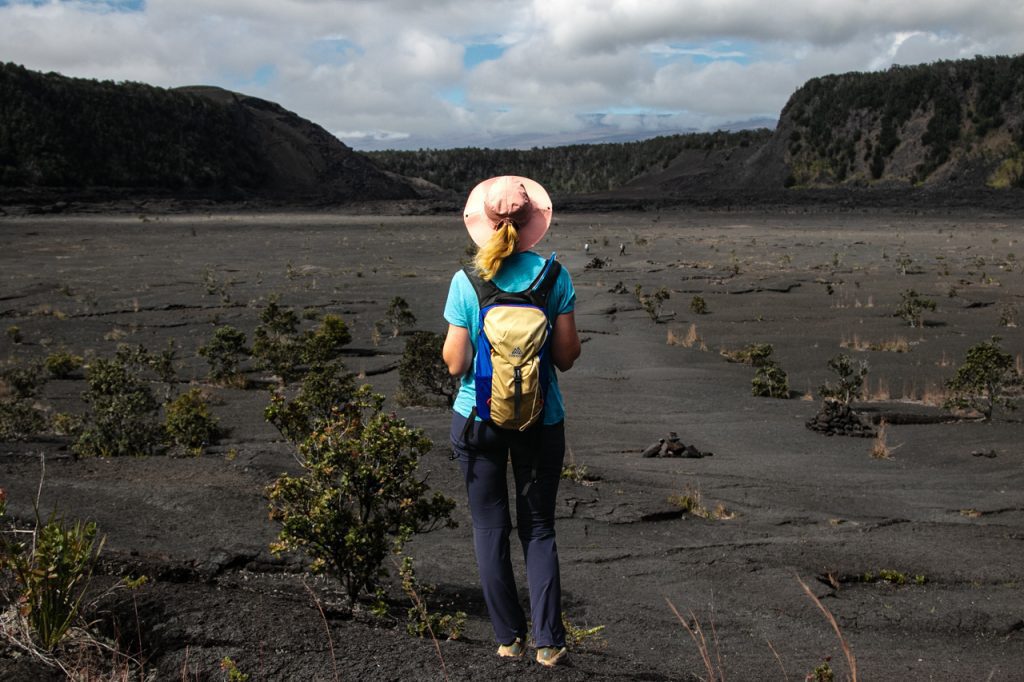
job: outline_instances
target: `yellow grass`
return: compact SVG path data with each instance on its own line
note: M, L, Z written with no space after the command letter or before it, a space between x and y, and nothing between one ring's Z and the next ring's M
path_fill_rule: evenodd
M872 342L865 339L861 339L856 333L852 337L848 338L844 336L840 342L840 347L858 351L875 351L904 353L909 351L912 344L903 336L899 336L879 342Z
M890 459L892 456L892 452L887 443L887 421L881 420L878 428L876 437L873 442L870 454L872 458L881 459Z
M864 400L868 402L877 401L890 401L892 397L888 384L888 380L883 377L877 377L874 390L871 386L871 381L870 377L866 379L863 396Z
M707 347L702 337L698 334L696 324L691 323L685 336L681 338L677 335L673 329L669 329L667 333L667 344L681 346L687 348L691 348L697 345L700 350L706 351Z

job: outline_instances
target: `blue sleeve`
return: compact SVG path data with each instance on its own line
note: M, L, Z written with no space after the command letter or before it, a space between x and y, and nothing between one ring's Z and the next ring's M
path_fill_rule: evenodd
M553 296L555 304L554 310L556 315L566 314L573 311L575 307L576 295L574 287L567 269L563 266L556 281L553 292Z
M446 321L453 325L469 329L472 325L472 320L477 313L475 309L476 295L469 280L464 271L459 270L452 278L444 311L444 317Z

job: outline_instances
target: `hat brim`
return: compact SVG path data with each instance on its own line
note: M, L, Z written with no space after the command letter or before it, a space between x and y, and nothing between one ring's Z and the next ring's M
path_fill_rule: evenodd
M546 190L537 182L521 176L507 176L522 183L530 200L532 210L530 215L523 224L517 225L518 240L517 253L531 248L541 240L548 229L552 218L552 203ZM470 193L464 211L464 221L470 236L476 245L481 247L488 243L494 234L494 226L484 209L484 202L489 189L500 177L494 177L479 183Z

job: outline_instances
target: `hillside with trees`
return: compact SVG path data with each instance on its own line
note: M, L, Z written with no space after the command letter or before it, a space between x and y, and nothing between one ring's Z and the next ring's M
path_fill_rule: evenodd
M661 172L686 152L695 152L702 156L737 149L758 149L771 138L771 130L752 130L663 136L635 142L577 145L523 150L478 148L436 149L366 152L367 156L381 168L404 176L421 178L441 187L462 194L469 191L480 179L505 174L516 174L534 178L552 192L564 194L590 194L619 188L653 173Z
M596 194L621 198L668 199L705 194L757 193L761 196L786 189L907 189L915 187L949 187L957 189L1003 189L1024 187L1024 57L979 57L914 66L896 66L881 72L834 75L812 79L790 96L774 132L765 130L668 136L624 144L583 145L531 150L466 149L375 152L367 155L383 168L464 193L477 179L508 172L533 176L559 194Z
M767 153L781 157L789 171L783 181L786 186L892 186L946 184L1002 188L1024 186L1024 56L1010 57L986 57L913 66L896 66L878 73L850 73L812 79L793 94L781 114L779 125Z
M205 196L214 198L349 199L405 198L415 195L408 184L386 175L320 127L273 103L216 88L198 87L170 90L137 83L70 78L54 73L38 73L13 64L0 64L0 188L104 189L123 193L169 192L177 196Z
M156 191L172 196L226 198L259 197L292 202L462 196L480 179L509 172L533 177L562 197L574 195L585 201L677 201L697 196L788 201L800 189L883 190L890 192L920 187L970 193L1024 188L1024 57L985 57L813 78L791 95L775 129L665 136L636 142L578 145L524 150L473 148L356 153L318 126L273 103L216 88L200 86L170 90L134 83L87 80L34 72L12 64L0 65L0 192L14 188L108 188L140 194Z

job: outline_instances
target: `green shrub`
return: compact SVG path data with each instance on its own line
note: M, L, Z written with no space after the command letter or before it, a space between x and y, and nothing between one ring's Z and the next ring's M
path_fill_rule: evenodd
M215 442L219 432L218 421L211 413L209 402L200 388L194 388L182 394L166 406L164 429L171 442L183 448L193 455L201 454L205 446Z
M665 287L660 288L652 294L645 294L641 285L637 284L633 292L641 306L653 321L658 322L661 315L661 309L664 302L670 298L671 292Z
M280 390L272 395L270 404L265 408L264 416L288 440L295 444L303 442L317 427L330 418L335 410L345 405L356 392L354 377L341 362L335 361L313 367L305 375L296 396L290 402Z
M703 315L708 313L708 308L705 299L701 296L697 295L692 297L690 304L690 309L694 314Z
M303 361L309 364L322 364L335 359L343 352L343 348L351 342L351 334L346 324L340 316L329 314L323 317L319 327L305 335L301 354Z
M755 375L752 380L752 395L759 397L783 398L789 398L788 376L776 360L769 358L756 365Z
M397 551L415 533L425 532L440 525L455 525L450 516L455 501L437 492L427 498L428 487L416 471L420 459L432 445L420 430L407 427L402 419L382 412L383 398L365 386L299 445L300 475L282 474L267 490L271 517L282 524L277 541L271 545L271 552L302 551L312 560L310 570L329 573L339 579L347 592L350 608L363 591L373 591L386 571L382 564L391 550Z
M949 396L944 405L948 408L970 408L979 411L986 421L990 420L996 407L1012 410L1016 409L1024 382L1024 378L1016 370L1012 356L1001 349L999 342L1001 337L993 336L990 341L983 341L969 348L964 361L958 368L953 378L946 383Z
M727 360L752 365L755 369L755 374L752 380L752 396L789 399L789 392L788 375L773 357L774 349L771 344L751 344L741 350L735 351L722 350L722 354Z
M177 349L174 339L169 339L167 344L163 350L156 353L151 353L141 346L138 347L146 364L152 369L156 376L165 386L164 400L168 402L177 390L177 371L176 367Z
M0 383L3 389L0 393L0 440L5 441L28 439L45 430L47 423L44 414L35 407L38 394L45 381L41 374L41 366L34 364L9 366L0 371Z
M925 310L932 311L936 311L936 305L934 301L921 296L913 289L905 290L901 295L901 302L896 308L894 312L894 316L899 317L906 321L911 327L924 327L923 314Z
M210 381L223 384L239 385L244 383L240 373L241 362L249 355L250 351L246 346L246 336L243 332L229 325L225 325L217 328L209 342L198 349L198 353L205 358L210 368L209 377Z
M385 314L385 318L392 327L392 336L397 337L403 329L410 327L416 322L416 316L410 311L409 304L401 297L394 297L389 303Z
M399 373L402 402L406 404L426 404L429 396L439 396L444 398L448 407L452 406L459 389L458 379L451 376L442 358L443 336L433 332L415 332L406 342L402 358L399 365Z
M123 345L112 359L97 359L90 365L86 376L88 388L81 397L90 406L85 416L82 430L72 449L80 456L98 456L102 457L151 454L164 438L163 430L157 419L159 405L147 381L143 379L142 372L148 365L148 355L143 347L131 348Z
M11 573L21 616L26 618L36 643L47 651L53 651L81 616L81 604L89 586L93 570L105 540L97 538L96 523L77 522L72 525L54 514L43 524L37 517L37 530L30 534L0 532L0 568ZM0 505L0 517L4 510Z
M770 344L750 344L742 349L734 351L722 350L721 353L728 361L750 365L756 367L771 359L775 348Z
M65 350L61 350L48 355L44 362L45 367L51 377L58 379L65 379L82 366L84 359Z
M23 336L20 328L15 325L11 325L6 328L6 334L10 341L15 344L20 344L23 340Z
M254 330L252 352L259 368L271 371L286 383L297 377L297 371L301 358L301 343L298 337L299 318L291 308L284 308L279 305L277 296L271 296L267 305L260 314L261 324Z
M848 405L855 399L860 397L869 369L867 363L863 361L853 361L847 354L839 354L828 361L828 367L838 375L835 383L827 381L817 389L821 398L831 398Z

